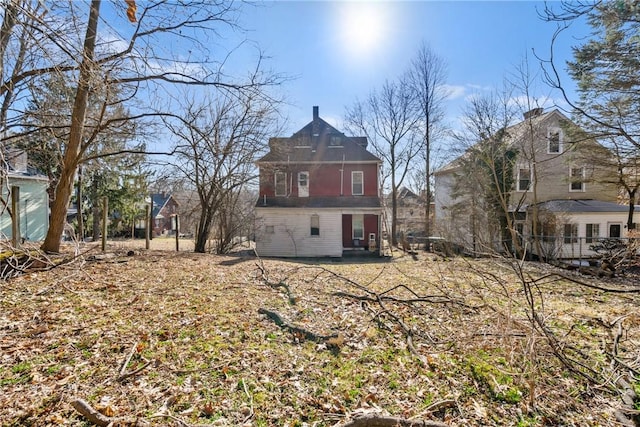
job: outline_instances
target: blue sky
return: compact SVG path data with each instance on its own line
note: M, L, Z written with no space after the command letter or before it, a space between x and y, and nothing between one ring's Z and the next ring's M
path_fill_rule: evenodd
M448 83L453 95L446 105L448 121L454 126L461 113L466 97L501 87L504 79L528 56L530 71L538 74L540 66L533 53L545 58L549 58L550 42L557 24L542 21L537 14L544 8L544 2L502 1L407 1L401 2L277 1L256 3L244 9L240 23L248 31L243 36L256 43L270 58L268 65L274 70L294 78L282 87L290 104L283 113L290 119L283 136L297 130L311 120L312 105L319 105L322 118L340 128L345 109L357 99L364 99L372 90L380 87L386 79L394 79L406 69L424 40L448 65ZM584 24L576 23L560 39L554 53L560 64L571 58L570 46L579 44L589 30ZM548 98L547 107L560 98L541 82L533 87L536 97ZM567 86L573 86L565 76ZM550 2L552 8L560 3Z

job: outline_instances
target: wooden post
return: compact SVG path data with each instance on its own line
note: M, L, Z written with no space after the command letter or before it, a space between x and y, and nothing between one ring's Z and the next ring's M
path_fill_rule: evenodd
M177 214L175 214L175 237L176 251L179 251L179 228L180 230L179 223L179 215Z
M16 186L11 186L11 202L12 224L12 245L15 249L21 241L20 236L20 213L19 209L20 187Z
M150 244L151 222L151 209L150 205L147 204L145 207L145 216L146 220L145 231L145 247L148 251L150 248Z
M106 251L107 230L108 208L108 199L105 195L103 198L102 226L102 252Z

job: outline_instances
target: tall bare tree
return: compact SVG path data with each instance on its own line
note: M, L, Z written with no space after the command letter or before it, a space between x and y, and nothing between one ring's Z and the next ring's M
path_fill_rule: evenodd
M432 50L428 45L423 42L411 64L409 75L409 81L414 92L418 106L418 113L420 117L417 123L423 136L423 148L422 153L425 163L425 236L431 236L431 214L432 188L431 184L432 178L432 156L435 143L443 138L446 130L444 123L444 105L449 93L445 85L447 76L447 67L445 61Z
M240 98L219 92L216 97L200 102L190 101L184 117L175 117L178 121L166 119L166 125L176 140L174 169L190 183L197 192L201 210L196 231L195 251L202 253L207 250L207 243L215 229L214 237L217 241L216 252L223 252L227 250L236 230L247 218L241 218L243 195L251 181L256 178L255 160L264 153L269 135L277 134L276 127L275 105L272 101L266 101L260 93L247 94Z
M131 121L173 113L162 102L163 97L172 91L171 86L211 86L231 92L250 92L276 81L272 74L262 74L260 63L243 78L232 78L224 74L223 66L228 54L212 55L213 46L219 51L219 30L224 27L235 29L239 8L235 3L223 1L193 0L176 3L167 1L147 2L115 2L106 4L113 8L112 19L119 21L116 26L112 21L100 20L101 1L91 1L88 13L74 2L50 2L34 0L12 0L10 14L5 10L0 37L0 46L7 46L1 53L3 74L0 88L4 117L1 132L3 140L19 136L6 133L8 129L20 129L21 116L16 94L20 91L28 91L33 81L54 73L59 73L75 84L76 93L68 141L65 143L59 181L51 208L50 226L43 247L45 251L58 252L77 167L83 162L99 134L115 122L104 118L88 131L85 127L87 97L98 88L107 95L101 102L105 107L114 103L128 103L133 107L129 116L117 120ZM181 48L168 56L165 47L171 44ZM129 29L120 24L132 21ZM115 153L101 153L93 156L107 156Z
M353 133L362 132L367 136L376 154L383 160L385 168L382 179L383 185L388 185L390 179L391 203L392 214L391 223L391 233L393 245L397 243L397 225L398 193L401 186L411 169L413 159L420 152L422 145L421 139L417 134L420 117L417 113L417 106L415 97L407 76L397 81L386 81L379 91L373 90L365 102L358 101L346 110L346 120L347 126Z

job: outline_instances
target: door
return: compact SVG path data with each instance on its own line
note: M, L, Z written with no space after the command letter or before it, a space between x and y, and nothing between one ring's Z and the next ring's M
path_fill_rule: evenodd
M299 172L298 175L298 197L309 197L309 173L305 171L303 172Z
M612 238L620 238L621 236L622 224L620 223L609 223L609 237Z

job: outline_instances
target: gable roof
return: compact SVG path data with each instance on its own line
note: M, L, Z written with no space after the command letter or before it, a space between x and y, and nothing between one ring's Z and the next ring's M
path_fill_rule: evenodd
M269 139L270 152L257 161L257 163L279 163L284 162L307 163L332 162L370 162L381 163L380 159L367 150L367 137L349 137L335 128L319 117L318 106L313 106L313 120L289 137L277 137Z
M515 145L525 137L530 128L539 129L544 122L548 121L552 116L557 116L560 121L572 122L568 118L557 109L552 110L544 113L542 108L536 108L524 114L524 120L508 127L504 128L504 142L511 146ZM442 174L454 171L462 166L462 161L468 158L469 154L469 149L464 153L438 170L434 171L434 175Z
M156 193L151 195L153 209L151 214L152 218L156 218L164 207L172 198L176 204L179 205L177 201L171 194L161 193Z

